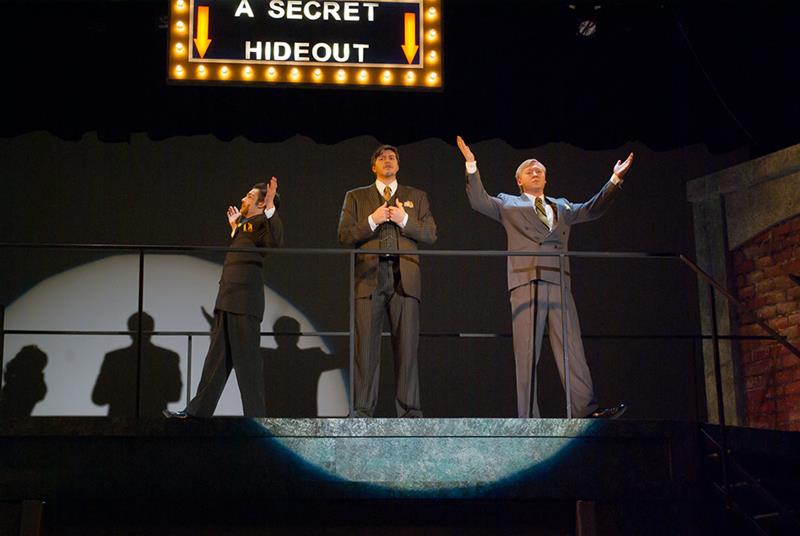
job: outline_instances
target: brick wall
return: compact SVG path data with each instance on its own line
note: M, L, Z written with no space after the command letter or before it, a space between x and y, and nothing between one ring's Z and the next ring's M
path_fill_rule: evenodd
M733 252L734 268L738 297L745 303L748 313L739 315L739 335L765 335L764 331L752 321L752 311L796 346L800 348L800 287L789 278L787 274L800 274L800 214L791 219L769 229L749 241ZM779 344L770 340L742 340L740 344L747 410L747 424L752 427L800 431L800 360Z

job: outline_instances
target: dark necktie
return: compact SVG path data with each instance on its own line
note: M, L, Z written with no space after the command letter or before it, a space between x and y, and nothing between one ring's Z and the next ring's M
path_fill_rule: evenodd
M380 248L383 249L396 251L398 248L398 239L397 235L398 231L397 227L389 222L384 222L380 227ZM391 188L389 186L385 186L383 193L384 200L388 203L392 196Z
M550 226L544 206L541 197L535 197L535 208L537 215L542 222L550 229Z

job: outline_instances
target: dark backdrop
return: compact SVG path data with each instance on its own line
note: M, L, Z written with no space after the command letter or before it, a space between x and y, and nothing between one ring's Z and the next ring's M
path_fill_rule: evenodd
M0 146L7 192L2 201L8 231L3 242L222 245L228 243L224 210L261 177L278 175L288 246L310 248L335 248L337 222L345 190L372 182L369 157L379 140L365 136L326 146L297 135L281 143L256 143L240 138L225 142L209 136L177 137L157 142L135 134L128 143L105 143L89 133L79 141L64 141L46 133L32 133L5 140ZM574 260L574 288L600 403L629 402L634 418L693 418L697 405L694 349L690 340L595 339L590 336L685 335L698 333L697 294L693 276L675 261ZM700 146L658 153L636 143L607 151L587 151L564 144L551 144L533 149L514 149L504 142L495 140L473 144L489 192L515 191L514 170L521 160L534 155L548 165L548 192L576 201L586 200L608 179L613 163L633 149L637 156L621 197L602 220L574 228L571 246L576 250L611 251L692 252L690 209L685 200L683 181L733 163L741 156L735 153L713 156ZM429 416L512 416L514 412L513 358L509 339L485 340L426 337L421 342L422 399ZM423 258L422 330L433 333L474 332L509 333L510 319L504 259L430 258ZM505 249L503 227L469 209L464 191L464 160L451 143L433 139L400 146L400 180L428 191L440 233L435 249ZM348 330L348 270L345 256L270 256L267 271L268 283L303 311L319 330ZM8 304L41 279L90 259L85 253L4 251L2 303ZM548 349L542 370L545 415L563 415L563 396ZM384 347L383 415L391 415L391 356L388 340ZM346 339L330 340L340 355L347 354Z
M444 4L445 90L437 93L225 87L174 87L165 83L167 2L130 1L4 2L0 43L6 52L4 112L0 127L2 241L180 244L225 244L223 211L257 178L275 174L281 179L282 211L291 247L332 247L343 193L370 180L368 156L378 142L401 146L401 180L429 191L440 232L436 249L503 249L504 239L501 227L469 210L463 191L463 163L452 142L458 132L472 143L489 191L514 191L513 170L522 159L535 156L548 165L549 192L578 202L592 195L608 177L613 162L635 149L637 158L622 197L604 220L574 230L572 249L693 252L690 210L685 200L686 180L798 142L800 71L796 70L795 23L800 10L796 2L602 2L543 2L451 0ZM697 406L691 342L595 338L591 335L686 334L698 332L695 279L675 265L638 261L575 261L575 290L600 403L630 402L632 417L683 418L695 415ZM422 396L429 416L514 415L513 361L509 339L485 341L426 338L422 342ZM503 260L424 259L423 331L508 332L510 323ZM343 259L275 258L268 270L269 283L306 311L320 330L347 328L347 268ZM42 278L87 260L85 255L11 254L5 249L0 300L6 305ZM545 359L544 408L547 416L564 412L551 360ZM588 39L575 35L577 20L590 16L597 20L598 34ZM390 415L390 400L383 396L382 411Z
M155 140L183 134L210 134L227 141L241 135L254 141L280 141L299 133L325 144L367 134L404 144L431 137L449 140L456 126L470 140L501 138L516 148L563 141L588 149L608 149L636 139L659 151L703 142L715 153L747 145L755 156L800 142L800 72L797 68L796 24L800 17L800 3L793 0L711 0L697 1L591 0L444 0L444 92L432 94L361 91L284 90L166 86L166 33L168 6L167 0L101 0L67 1L17 0L3 3L0 43L4 52L4 105L0 136L45 129L70 140L95 130L103 141L126 141L133 132L145 132ZM597 21L597 33L589 39L576 35L577 22L586 17Z

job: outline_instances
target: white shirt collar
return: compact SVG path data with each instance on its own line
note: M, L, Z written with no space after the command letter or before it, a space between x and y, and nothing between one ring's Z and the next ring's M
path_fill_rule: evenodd
M383 196L384 189L387 185L379 180L375 180L375 185L382 198ZM398 186L398 182L396 180L388 185L391 190L392 197L394 196L397 190Z
M547 200L545 195L543 194L540 196L535 196L524 191L524 195L528 197L533 203L537 197L540 197L545 205L548 205Z

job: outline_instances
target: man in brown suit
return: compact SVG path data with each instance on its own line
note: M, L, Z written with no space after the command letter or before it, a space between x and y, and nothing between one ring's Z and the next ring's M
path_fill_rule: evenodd
M419 257L400 253L416 250L418 241L431 245L436 239L436 226L425 191L398 184L399 154L395 147L383 145L373 153L371 163L376 181L367 186L348 191L344 200L338 228L338 240L344 246L365 249L380 249L399 252L382 255L357 255L355 262L355 356L354 387L355 401L352 417L372 417L377 403L380 372L380 346L384 312L388 313L392 337L396 384L395 404L398 417L421 417L417 356L419 332L419 307L421 296Z

